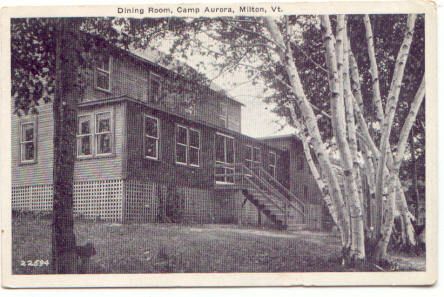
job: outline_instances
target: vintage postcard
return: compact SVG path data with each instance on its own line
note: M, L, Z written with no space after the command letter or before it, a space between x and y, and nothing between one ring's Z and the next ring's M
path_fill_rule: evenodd
M220 4L148 4L105 6L6 7L1 10L2 174L2 285L10 288L47 287L115 287L262 286L431 285L437 278L437 135L436 8L431 1L363 1Z

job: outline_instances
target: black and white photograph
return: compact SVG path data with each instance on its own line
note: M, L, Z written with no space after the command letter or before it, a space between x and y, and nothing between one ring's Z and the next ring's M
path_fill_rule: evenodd
M115 6L111 16L12 16L8 18L10 73L9 91L10 131L4 131L4 138L10 138L10 186L2 191L10 193L8 216L10 272L14 277L30 275L102 275L111 274L182 275L193 274L272 273L368 273L382 276L386 273L429 272L430 247L426 237L432 215L427 211L434 196L426 175L427 104L436 98L428 95L431 81L426 71L426 24L431 16L422 11L405 13L401 10L381 13L301 13L270 4L222 6Z

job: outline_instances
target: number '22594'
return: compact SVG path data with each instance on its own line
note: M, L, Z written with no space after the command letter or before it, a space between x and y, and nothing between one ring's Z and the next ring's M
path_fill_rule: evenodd
M34 267L38 267L49 266L49 260L44 260L38 259L36 260L26 260L28 261L23 260L21 261L20 266L27 267L27 266Z

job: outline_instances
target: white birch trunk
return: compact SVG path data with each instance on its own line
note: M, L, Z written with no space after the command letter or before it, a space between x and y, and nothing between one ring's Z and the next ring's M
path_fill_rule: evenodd
M386 106L386 111L383 123L380 147L380 152L381 154L378 163L378 167L376 179L376 195L378 200L383 201L383 188L385 187L384 178L384 170L386 166L386 160L390 150L389 140L399 96L401 86L406 62L408 57L413 36L416 17L416 15L408 15L407 24L407 29L397 57L391 85ZM381 238L377 249L376 255L377 259L382 259L386 257L386 252L392 229L393 223L393 216L395 200L396 195L394 189L389 189L388 200L386 204L386 208L383 212L384 217L382 219L380 231Z
M338 180L333 169L329 156L321 137L316 118L310 103L306 97L299 75L290 50L284 42L283 36L274 20L269 17L265 17L265 23L272 38L278 45L278 50L281 61L286 71L294 94L296 98L293 103L303 115L303 123L306 128L303 132L306 136L311 136L313 147L325 176L328 181L329 191L332 198L337 208L339 227L341 233L343 248L349 245L348 239L349 235L349 219L345 214L345 210L344 203Z
M363 217L362 210L356 183L353 172L353 163L352 156L346 135L344 103L343 90L343 80L338 79L343 76L338 74L343 70L343 41L342 48L337 46L336 55L335 51L334 41L330 21L328 16L321 16L321 25L323 34L323 38L326 50L327 64L329 71L329 83L331 94L336 105L336 113L331 115L332 121L336 121L336 141L340 152L344 176L344 187L347 199L350 214L351 236L352 240L351 249L351 254L352 258L361 259L365 259L364 229L363 226ZM338 16L338 22L337 26L343 36L345 34L344 26L346 21L343 16ZM340 62L338 65L338 56Z
M370 19L368 15L364 15L364 23L366 31L366 36L368 48L368 52L370 63L370 71L372 79L373 98L373 102L376 108L377 119L380 124L384 121L384 114L381 97L379 82L378 66L377 66L375 54L373 33Z
M378 160L380 153L369 133L369 131L362 112L363 105L363 101L360 89L359 74L359 70L352 51L350 49L349 55L350 69L352 85L352 89L355 101L354 102L354 108L361 132L365 139L365 143L370 149L373 156L371 164L367 164L372 171L372 178L368 180L372 182L372 184L368 186L375 191L376 191L374 168L374 163ZM401 202L397 204L403 206L399 210L406 226L408 241L413 246L415 242L415 234L410 230L414 230L411 222L412 214L409 212L404 192L400 186L399 176L396 176L398 187L400 191L400 195L397 195L398 200ZM378 214L376 220L371 222L371 226L376 227L376 233L379 235L380 224L377 223L382 216L382 207L380 205L377 209ZM389 167L393 162L392 152L389 152L387 160L387 164ZM384 174L388 175L388 169L386 165L384 169Z

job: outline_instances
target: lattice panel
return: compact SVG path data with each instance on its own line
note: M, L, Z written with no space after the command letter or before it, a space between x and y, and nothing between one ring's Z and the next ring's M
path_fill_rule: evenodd
M74 188L74 213L77 215L81 215L87 218L100 219L114 221L122 221L123 181L119 179L114 179L112 180L88 181L75 183Z
M117 180L101 180L82 182L76 182L74 185L74 214L83 216L87 218L100 219L116 221L122 220L123 180L115 179ZM31 186L20 186L12 188L12 208L15 210L40 211L51 211L53 198L53 185L33 185Z
M48 184L41 184L43 185L25 186L12 186L12 209L16 210L37 211L51 211L52 207L52 197L53 189L52 185Z
M166 189L155 183L144 181L133 181L126 181L126 189L125 210L124 215L125 221L156 222L159 214L159 199L161 195L164 195Z
M214 196L211 191L202 189L192 188L186 187L178 188L178 193L184 200L184 221L188 222L203 223L209 223L214 222L214 209L215 205L214 200Z

